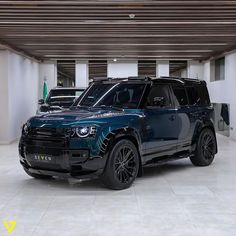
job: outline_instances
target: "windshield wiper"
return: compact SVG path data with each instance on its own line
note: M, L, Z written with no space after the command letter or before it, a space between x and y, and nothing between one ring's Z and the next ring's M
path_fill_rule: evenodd
M74 106L72 104L71 108L78 109L85 109L87 110L91 107L84 105L82 105Z
M102 105L98 106L92 107L95 108L110 109L114 109L119 111L123 111L123 108L112 105L106 106L108 105Z

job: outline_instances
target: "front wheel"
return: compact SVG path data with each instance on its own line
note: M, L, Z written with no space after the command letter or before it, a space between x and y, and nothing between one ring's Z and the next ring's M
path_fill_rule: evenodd
M133 182L135 179L138 173L139 167L139 155L137 149L134 144L130 141L126 139L122 139L115 144L109 153L107 162L103 173L101 177L101 179L105 186L107 186L107 187L115 190L119 190L124 189L130 187Z
M214 159L214 157L216 153L216 148L217 144L216 143L216 139L214 134L213 131L207 128L205 129L203 129L198 139L197 144L196 150L194 156L190 157L191 162L196 166L207 166L211 164Z

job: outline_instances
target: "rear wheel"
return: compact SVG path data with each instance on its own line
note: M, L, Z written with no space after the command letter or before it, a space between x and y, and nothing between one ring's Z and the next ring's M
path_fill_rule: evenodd
M207 128L205 129L203 129L198 139L195 154L194 156L190 157L191 162L195 165L198 166L207 166L211 164L214 159L214 158L216 151L216 139L214 134L213 131Z
M51 179L52 177L53 176L45 175L37 174L29 172L29 170L25 168L24 167L24 171L31 177L38 179Z
M105 186L112 189L119 190L124 189L130 187L133 182L135 179L138 173L139 167L139 155L137 149L134 144L130 141L125 139L122 139L115 144L111 150L109 154L106 166L104 171L101 177L101 179Z

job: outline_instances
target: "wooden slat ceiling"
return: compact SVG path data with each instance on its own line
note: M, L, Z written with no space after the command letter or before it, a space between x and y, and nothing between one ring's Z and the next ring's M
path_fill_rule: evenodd
M40 0L42 1L0 1L0 39L3 44L7 44L16 49L43 60L48 59L70 60L74 59L105 60L112 58L148 60L167 59L184 60L188 59L203 60L228 50L234 49L236 44L236 1L208 0L189 1L167 0L154 1L150 0L143 1L137 0L120 0L54 1ZM134 18L130 19L130 14L135 14Z
M63 77L65 77L74 81L75 79L75 61L73 60L58 60L57 63L57 70L58 74L59 74Z
M140 61L139 59L138 64L138 75L141 76L146 76L155 77L156 75L156 61L154 60L152 61L148 60Z
M176 60L174 61L170 61L169 64L170 70L170 74L174 73L180 70L187 69L187 61L180 61Z
M94 79L96 77L107 77L107 61L103 61L99 60L100 61L89 60L89 79Z

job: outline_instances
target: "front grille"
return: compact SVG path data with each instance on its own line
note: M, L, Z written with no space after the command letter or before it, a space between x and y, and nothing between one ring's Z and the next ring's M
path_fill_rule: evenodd
M42 127L44 128L30 128L28 133L26 141L27 145L32 146L40 146L52 148L65 148L68 144L69 138L68 140L69 134L69 133L68 129L56 128L46 128Z
M29 135L36 136L49 137L60 138L58 137L63 138L68 134L68 130L67 129L59 128L30 128L29 133Z

